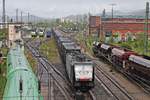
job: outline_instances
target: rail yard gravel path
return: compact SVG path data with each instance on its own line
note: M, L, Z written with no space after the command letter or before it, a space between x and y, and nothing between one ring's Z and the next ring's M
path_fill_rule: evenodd
M145 93L143 89L142 89L138 86L133 83L128 79L120 73L112 69L112 68L109 64L105 63L104 64L104 60L103 62L102 59L99 61L96 60L94 61L100 65L103 65L98 67L100 67L105 71L111 76L112 76L112 78L116 80L127 92L135 98L135 100L150 100L150 95Z

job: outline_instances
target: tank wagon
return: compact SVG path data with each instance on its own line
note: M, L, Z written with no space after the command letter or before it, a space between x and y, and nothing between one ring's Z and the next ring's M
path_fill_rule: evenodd
M150 60L147 58L143 56L139 55L136 53L132 51L119 47L103 43L94 42L93 45L93 52L97 57L101 57L103 56L107 60L111 61L111 62L115 67L116 68L119 70L131 75L135 75L142 78L143 79L147 79L145 80L150 81L149 76L150 78Z
M86 92L90 89L94 87L94 67L93 63L90 59L85 56L87 55L82 54L81 51L80 47L74 42L70 39L62 36L60 32L56 30L57 31L53 31L54 35L55 38L58 45L58 47L62 60L64 63L65 67L68 77L68 78L72 85L76 90L77 91Z
M19 45L16 46L11 48L8 54L7 59L7 82L5 88L4 94L3 96L3 100L43 100L43 98L40 93L40 84L38 80L32 71L32 70L25 56L23 51L22 50Z

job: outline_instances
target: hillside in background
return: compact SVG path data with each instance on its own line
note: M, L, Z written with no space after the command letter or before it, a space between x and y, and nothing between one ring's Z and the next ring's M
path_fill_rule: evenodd
M118 10L114 11L114 17L117 18L145 18L145 10L143 9L139 10L133 11L120 11ZM89 14L88 12L87 14L77 15L71 15L63 18L63 19L75 21L77 20L80 21L85 20L83 19L88 18ZM106 10L106 18L111 18L112 14L111 16L111 12L107 12ZM102 13L94 14L90 13L90 15L97 16L102 16Z
M119 18L145 18L145 10L143 9L139 10L131 11L123 11L115 10L114 13L114 17ZM62 19L74 21L80 21L78 22L83 21L88 21L88 16L91 15L102 16L102 13L92 14L94 13L87 13L85 14L71 15L61 18ZM30 16L30 22L35 22L33 21L39 22L47 20L52 20L49 18L44 18L36 16ZM15 23L16 19L16 16L10 16L6 18L9 22L12 18ZM111 18L111 12L107 12L107 9L106 11L106 18ZM28 16L23 16L23 20L24 22L28 22ZM0 15L0 22L2 21L2 17ZM21 19L19 15L19 17L19 22Z
M30 16L29 18L30 22L34 22L34 21L38 22L46 20L46 18L44 18L36 16ZM9 23L12 18L13 22L16 22L16 16L10 16L8 17L7 15L6 20L7 21L8 19ZM23 16L22 19L23 17L23 22L28 22L28 16ZM18 19L19 23L21 21L21 17L19 15ZM2 22L2 17L0 15L0 22Z

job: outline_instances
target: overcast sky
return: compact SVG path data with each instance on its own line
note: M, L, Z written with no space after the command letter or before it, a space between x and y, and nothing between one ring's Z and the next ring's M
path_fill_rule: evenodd
M116 4L115 9L116 10L121 10L128 11L141 9L145 9L145 5L146 1L150 1L150 0L6 0L6 13L10 15L15 15L15 9L17 8L25 12L29 12L35 15L42 17L50 18L53 17L60 17L69 15L74 14L78 14L87 13L89 12L94 14L95 13L103 12L101 11L105 8L108 13L111 9L110 4L114 3ZM2 9L2 0L0 0L0 6ZM0 11L1 13L1 9Z

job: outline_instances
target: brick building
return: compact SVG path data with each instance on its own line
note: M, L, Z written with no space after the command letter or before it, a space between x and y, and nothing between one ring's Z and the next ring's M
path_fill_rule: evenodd
M137 34L140 33L144 33L145 24L145 20L143 19L127 18L114 18L113 20L110 18L106 19L102 19L100 23L100 36L106 37L109 36L113 35L117 33L119 36L120 34L121 39L125 39L127 34L131 34L135 36L135 38ZM150 31L149 29L149 34L148 34L150 38ZM150 30L150 25L148 25L149 27ZM150 19L149 22L150 24Z
M101 24L100 26L101 19L100 16L90 16L89 19L89 34L90 34L97 37L98 35L99 37L100 32L100 28Z

